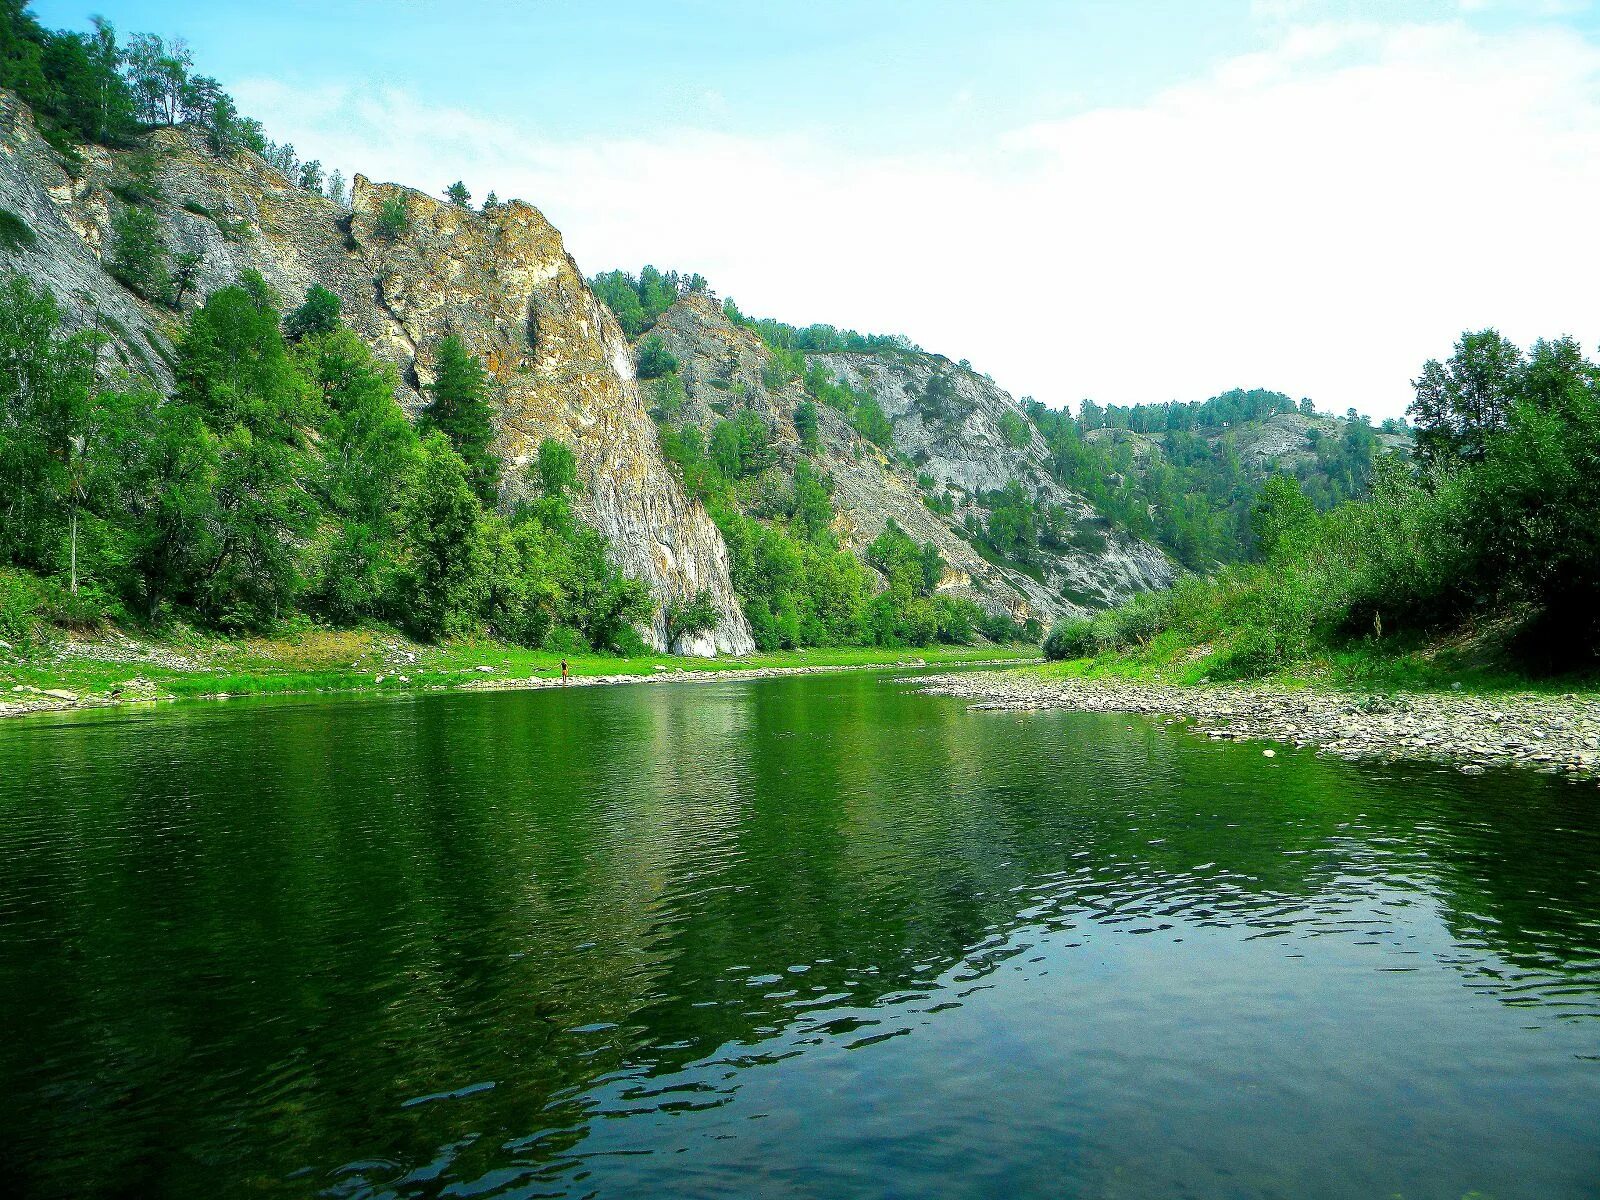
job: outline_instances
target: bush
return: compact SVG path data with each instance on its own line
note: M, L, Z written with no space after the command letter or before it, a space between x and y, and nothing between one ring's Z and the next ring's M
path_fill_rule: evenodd
M387 241L395 241L411 228L411 216L404 198L399 195L389 195L380 202L374 221L374 232L380 238Z
M128 206L117 213L112 222L112 247L106 263L109 272L133 291L151 303L168 304L173 300L174 288L169 262L169 254L162 237L158 219L149 209Z
M1146 644L1166 629L1170 618L1170 606L1165 592L1147 592L1136 595L1127 602L1107 614L1110 639L1118 649Z
M1090 657L1099 651L1092 620L1085 618L1068 618L1054 625L1042 643L1041 649L1046 660L1061 661Z
M30 647L35 639L41 606L40 588L37 580L21 572L0 568L0 638L16 648Z
M28 224L19 216L8 210L0 209L0 245L12 251L19 251L33 248L37 242L37 236Z
M709 591L703 588L688 598L675 598L667 603L663 612L669 649L682 638L695 636L713 630L721 617Z
M660 337L651 337L644 343L639 352L637 364L637 375L641 380L657 379L677 371L679 365L678 361L666 348Z

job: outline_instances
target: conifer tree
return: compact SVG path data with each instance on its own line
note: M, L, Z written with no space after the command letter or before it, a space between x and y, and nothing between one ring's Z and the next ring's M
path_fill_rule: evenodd
M427 388L432 400L424 415L427 425L444 433L467 464L474 491L485 504L494 505L497 496L499 480L499 462L492 450L494 435L491 406L488 398L489 378L481 360L468 352L459 337L452 335L442 340L437 351L435 381Z

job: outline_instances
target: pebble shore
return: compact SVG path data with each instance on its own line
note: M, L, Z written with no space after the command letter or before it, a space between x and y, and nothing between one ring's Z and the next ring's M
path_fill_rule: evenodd
M1026 671L943 674L920 681L923 691L971 700L975 710L1068 710L1142 713L1180 719L1198 734L1218 741L1267 741L1307 748L1347 759L1426 760L1450 762L1464 773L1477 774L1491 767L1516 766L1580 780L1600 780L1600 695L1418 693L1375 695L1241 685L1174 686L1114 680L1050 679Z

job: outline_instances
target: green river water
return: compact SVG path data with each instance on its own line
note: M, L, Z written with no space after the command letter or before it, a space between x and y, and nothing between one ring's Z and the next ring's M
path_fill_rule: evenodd
M1539 776L1339 763L1299 752L1213 744L1149 719L1102 715L976 713L887 675L860 673L771 680L349 701L239 703L0 724L0 1194L27 1197L798 1197L1571 1198L1600 1196L1600 791Z

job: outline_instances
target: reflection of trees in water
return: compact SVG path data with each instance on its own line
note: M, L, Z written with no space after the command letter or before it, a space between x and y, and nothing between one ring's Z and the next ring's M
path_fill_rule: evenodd
M45 1177L37 1157L20 1168L38 1190L94 1192L115 1180L180 1193L214 1189L218 1170L280 1179L297 1167L459 1143L451 1175L469 1179L507 1155L501 1144L543 1127L578 1132L597 1079L668 1074L730 1045L759 1045L807 1016L808 999L867 1009L933 984L963 962L970 978L1004 960L1019 927L1249 925L1254 933L1338 931L1382 918L1389 899L1427 898L1466 944L1553 972L1597 954L1596 814L1561 784L1348 765L1214 745L1119 716L978 716L863 675L740 685L719 684L178 714L157 721L33 730L0 746L0 899L13 914L0 960L0 1024L20 1033L0 1055L10 1090L0 1117L27 1147L51 1146L61 1175ZM493 1079L467 1110L406 1100Z

